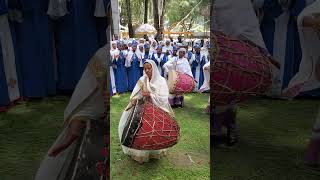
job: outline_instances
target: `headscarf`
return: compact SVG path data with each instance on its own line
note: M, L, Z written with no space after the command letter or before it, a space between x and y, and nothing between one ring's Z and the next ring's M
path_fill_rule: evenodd
M153 60L151 60L147 59L145 63L147 63L151 64L152 68L152 76L150 80L148 76L146 74L144 70L143 75L139 80L132 93L130 97L131 100L137 97L138 92L142 92L142 87L146 89L150 94L150 98L151 98L153 104L160 108L171 115L173 117L174 117L174 113L168 101L169 93L169 89L165 79L161 76L156 64Z
M185 52L186 53L188 51L184 48L179 48L179 50L177 52L178 56L180 52Z

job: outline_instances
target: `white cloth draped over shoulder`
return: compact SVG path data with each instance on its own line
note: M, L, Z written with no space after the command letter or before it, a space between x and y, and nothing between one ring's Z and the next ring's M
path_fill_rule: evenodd
M284 94L287 94L289 92L294 92L294 95L298 95L300 92L312 90L320 87L320 79L318 79L316 75L319 70L315 69L320 67L319 62L320 64L320 33L314 29L309 27L303 27L302 22L304 17L310 16L314 16L314 14L320 14L320 0L318 0L313 3L305 8L301 13L298 18L298 27L301 46L302 54L302 59L300 64L299 71L292 79L289 84L287 89L284 90Z
M172 59L166 62L163 67L166 73L170 71L170 70L174 70L184 74L188 74L189 76L193 77L193 76L189 62L187 58L183 57L181 58L177 57L177 58ZM178 55L180 51L185 51L186 53L186 49L182 48L180 48L177 53Z
M16 60L12 38L10 28L7 14L3 14L5 15L0 15L0 44L1 46L0 51L2 51L3 60L4 72L6 77L6 81L8 85L7 87L8 89L8 93L10 102L14 101L20 98L20 93L18 85L18 80L16 68Z
M169 90L166 81L160 74L154 61L150 60L146 60L146 63L152 64L152 77L150 80L145 73L139 80L136 85L130 97L130 102L134 100L135 99L139 99L143 98L142 94L142 90L150 92L150 97L153 104L160 108L174 117L174 113L168 101L169 94ZM148 161L150 155L160 154L165 150L156 150L152 151L148 150L139 150L133 149L123 146L122 145L123 152L126 154L135 156L143 159L143 161ZM129 109L130 110L125 110L122 114L119 124L118 132L120 141L121 140L122 134L129 115L133 108Z
M73 118L78 117L83 120L88 119L96 120L104 116L104 103L103 92L105 89L107 78L107 64L106 57L109 59L108 44L97 51L95 55L91 59L88 64L83 74L74 91L70 101L64 113L64 119L65 121L63 130L60 134L56 141L54 142L49 151L58 144L62 143L67 134L68 125ZM77 140L66 149L59 154L55 157L50 157L47 155L41 163L40 168L39 168L35 177L35 180L54 180L63 179L70 165L76 149Z

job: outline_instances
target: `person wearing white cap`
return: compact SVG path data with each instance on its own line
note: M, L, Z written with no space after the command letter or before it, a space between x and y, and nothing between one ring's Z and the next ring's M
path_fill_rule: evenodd
M193 57L189 60L190 66L191 64L191 69L194 77L197 82L197 84L194 90L194 91L198 91L202 85L204 81L204 78L203 67L207 62L206 56L199 50L201 50L200 45L197 44L194 46L195 52L192 56Z
M165 54L162 53L162 46L158 45L160 46L157 46L157 52L153 54L151 58L156 64L160 73L160 75L164 76L163 67L163 66L167 61L167 56L166 58Z
M157 43L157 41L153 39L151 41L150 52L151 54L156 53Z
M189 62L188 61L185 56L185 55L187 51L185 48L179 48L178 53L177 51L178 57L173 60L167 62L164 66L165 71L167 72L171 70L175 70L176 71L184 74L188 74L189 76L193 77ZM183 107L184 103L184 96L182 95L170 94L169 98L169 102L171 106L178 106Z
M128 78L128 90L131 91L132 91L140 77L142 76L142 70L140 65L142 61L142 57L141 54L137 48L137 42L134 42L132 46L132 50L128 52L128 56L127 56L125 65L126 67Z
M162 49L162 52L167 55L171 55L173 50L173 46L172 48L171 43L169 39L168 38L165 42L165 44Z

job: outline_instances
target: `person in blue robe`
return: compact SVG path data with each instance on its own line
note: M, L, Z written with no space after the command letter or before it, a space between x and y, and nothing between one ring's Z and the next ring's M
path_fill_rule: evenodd
M96 1L88 1L83 0L79 1L68 1L67 5L69 13L55 20L51 20L54 24L56 45L57 46L58 68L58 80L57 85L59 90L68 91L73 90L76 84L79 80L90 58L98 48L105 44L106 40L106 24L107 22L106 17L95 17L95 5Z
M53 51L52 48L53 43L51 26L50 21L46 13L48 6L48 0L29 0L25 1L21 0L8 1L8 6L9 10L13 10L20 13L20 17L16 17L16 21L10 23L14 33L13 36L16 55L18 73L18 79L21 89L21 94L25 97L31 98L38 97L44 97L48 95L56 93L56 84L54 76Z
M133 90L137 82L141 76L141 69L140 64L142 60L141 57L138 56L140 55L137 51L137 43L133 43L135 44L132 44L132 49L128 54L126 61L127 61L126 66L127 66L128 82L128 90L131 91Z
M151 58L156 64L161 75L162 76L164 77L163 65L167 62L167 58L165 54L162 53L162 46L159 45L156 50L158 52L154 53L153 54Z
M123 93L128 91L128 87L127 72L125 65L127 53L125 49L124 49L125 47L123 42L120 42L119 48L120 52L119 56L118 58L113 60L113 62L115 65L115 70L114 68L115 75L115 79L116 89L117 93Z
M295 0L287 1L287 3L282 4L277 0L265 0L262 9L263 13L263 17L261 23L260 29L267 48L270 54L276 59L280 62L281 66L280 72L277 73L273 86L271 93L271 96L278 97L276 96L281 96L281 91L288 86L289 82L294 75L298 72L301 59L301 50L299 36L297 27L297 23L296 19L300 12L305 8L306 4L305 0Z
M195 45L194 47L195 51L194 58L190 61L191 67L192 72L193 76L197 82L197 91L201 87L204 81L203 67L207 62L206 57L202 54L200 50L201 50L199 45Z
M152 52L150 52L150 46L147 42L144 46L145 52L144 51L143 64L144 64L147 59L151 59L152 57Z

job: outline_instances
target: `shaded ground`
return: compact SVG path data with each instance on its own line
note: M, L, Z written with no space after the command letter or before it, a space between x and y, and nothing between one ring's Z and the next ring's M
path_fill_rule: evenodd
M181 138L178 144L168 150L168 155L160 160L156 160L140 165L132 160L126 155L124 155L121 149L118 136L118 125L120 118L122 112L127 105L129 98L129 94L125 94L118 96L111 97L111 112L110 116L111 122L111 173L112 179L153 179L157 180L176 179L209 179L210 174L209 162L210 156L210 152L209 148L210 144L209 137L209 128L210 124L208 115L204 113L204 108L206 107L208 99L208 94L188 94L185 99L185 106L183 109L175 108L176 118L181 129Z
M311 129L318 111L320 103L320 100L298 100L292 101L270 100L265 99L263 100L250 101L245 104L240 105L238 109L238 120L240 131L240 141L238 145L232 148L218 147L213 151L214 167L214 174L215 180L279 180L320 180L320 169L314 169L303 166L303 161L308 139L311 134Z
M63 118L63 112L69 98L60 96L49 98L21 104L14 107L5 113L0 113L0 180L33 180L35 174L41 161L51 145L57 137L61 129Z

